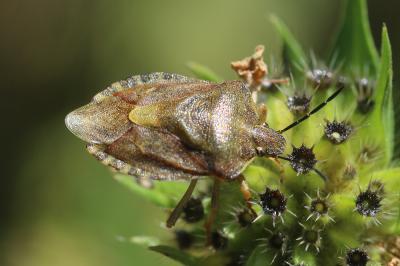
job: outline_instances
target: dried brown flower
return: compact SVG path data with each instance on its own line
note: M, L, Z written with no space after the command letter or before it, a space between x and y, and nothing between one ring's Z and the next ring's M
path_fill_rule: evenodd
M264 61L263 57L264 49L265 49L263 45L258 45L255 49L254 55L250 56L238 61L231 62L231 66L239 76L249 84L253 88L257 88L261 83L265 75L268 74L268 70L267 66Z

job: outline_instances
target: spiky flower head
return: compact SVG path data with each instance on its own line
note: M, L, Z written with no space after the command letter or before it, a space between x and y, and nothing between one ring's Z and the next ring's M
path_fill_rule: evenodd
M349 123L344 121L340 122L339 122L335 120L331 121L326 121L326 123L324 129L326 137L334 144L339 144L345 141L349 138L353 131L353 126Z
M307 173L314 168L314 166L317 162L316 156L315 155L313 151L313 147L309 148L302 144L301 146L297 148L294 145L292 152L289 156L290 162L291 167L299 174L305 174Z
M304 92L303 94L290 96L287 99L287 105L290 111L297 115L301 115L306 114L309 110L312 97L307 96Z
M274 217L281 216L286 209L287 199L282 192L277 189L273 190L268 188L267 187L264 193L259 195L260 197L260 204L265 214L270 215Z
M366 266L369 260L369 256L368 255L364 250L357 248L353 249L351 249L347 251L345 261L346 261L346 265L351 266Z

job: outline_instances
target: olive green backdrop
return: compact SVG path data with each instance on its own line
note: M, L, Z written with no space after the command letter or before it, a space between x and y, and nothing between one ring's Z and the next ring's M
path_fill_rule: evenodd
M1 194L0 265L24 266L107 265L175 265L172 261L125 241L131 236L149 234L169 238L159 223L164 217L162 211L134 195L113 180L111 173L85 152L84 144L67 131L64 125L64 116L70 110L89 101L90 97L110 83L136 73L160 71L190 74L184 64L189 61L197 61L210 67L227 79L236 78L229 66L230 61L250 55L257 44L266 45L266 57L279 57L280 42L268 19L270 14L275 14L284 19L304 46L322 56L332 39L340 17L341 1L331 0L213 0L193 1L177 0L169 1L87 0L17 0L0 2L0 62L2 167ZM397 1L370 1L371 24L377 37L383 21L388 22L396 64L399 53L400 35L400 21L396 12L400 8Z

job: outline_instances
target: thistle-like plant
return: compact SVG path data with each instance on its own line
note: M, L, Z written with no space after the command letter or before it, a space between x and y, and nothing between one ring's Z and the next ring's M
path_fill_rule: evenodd
M170 229L172 237L168 239L157 239L153 237L132 237L133 242L148 245L150 249L163 254L185 265L351 265L399 265L400 249L400 168L394 160L394 114L392 100L392 57L387 28L383 26L379 53L375 47L369 27L365 0L352 0L347 2L343 24L329 58L317 59L306 54L282 21L273 16L271 20L283 40L283 69L273 68L256 84L244 74L239 75L256 88L257 102L266 104L268 110L267 123L271 128L280 129L305 115L317 105L323 102L339 87L345 87L338 97L301 124L283 134L289 144L279 163L265 158L257 158L242 172L252 191L252 208L248 207L241 196L239 185L235 182L226 182L222 184L217 217L212 226L213 230L207 245L204 223L210 211L211 181L207 179L202 180L174 228ZM149 200L163 208L167 216L187 187L183 182L155 182L151 189L141 187L129 176L117 175L116 179ZM216 81L223 80L207 68L192 62L189 67L198 78Z

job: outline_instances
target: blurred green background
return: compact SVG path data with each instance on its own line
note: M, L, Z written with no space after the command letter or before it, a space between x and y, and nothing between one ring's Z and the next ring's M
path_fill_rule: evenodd
M73 109L89 101L90 97L110 83L133 74L160 71L189 74L185 62L197 61L210 67L227 79L236 78L229 66L230 61L250 55L257 44L266 45L266 57L280 57L280 42L268 19L270 14L276 14L286 22L307 50L312 50L322 57L334 35L340 19L342 1L330 0L251 0L247 1L217 0L190 1L178 0L164 1L90 0L15 0L0 2L0 62L2 166L1 189L0 265L14 266L113 265L175 265L171 260L121 240L136 235L155 235L166 238L172 238L159 226L164 217L162 211L134 195L112 179L110 172L86 153L83 143L66 130L63 117ZM399 2L394 0L369 1L371 26L378 40L382 22L388 23L395 60L395 73L399 73L398 66L400 37Z

